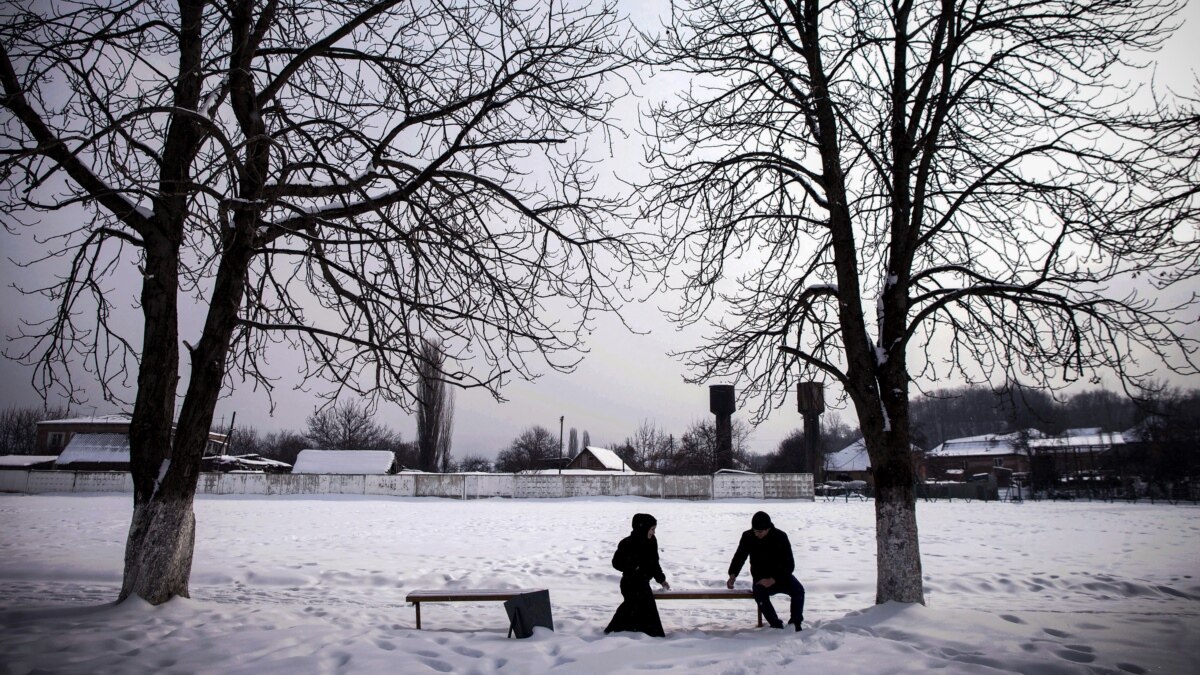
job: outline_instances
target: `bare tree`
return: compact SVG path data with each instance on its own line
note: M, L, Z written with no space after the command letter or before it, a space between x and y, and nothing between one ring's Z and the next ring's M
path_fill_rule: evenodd
M263 355L276 342L304 357L303 378L325 378L339 393L377 394L411 407L423 333L447 339L446 381L499 393L507 378L533 376L541 365L570 370L581 356L580 343L595 312L615 309L628 251L603 229L610 205L595 192L585 155L589 135L607 131L609 105L620 94L623 38L611 6L572 7L507 0L181 1L178 6L145 0L85 0L71 3L11 2L0 30L0 84L3 90L2 214L10 231L30 222L30 214L72 210L79 228L42 237L60 282L39 290L57 305L57 315L26 327L23 357L39 366L38 383L75 395L69 363L85 361L110 399L135 371L136 391L130 435L135 502L120 599L136 594L155 604L188 592L194 528L192 504L204 443L220 388L235 376L271 386ZM114 311L111 273L137 265L141 335L127 335ZM180 335L180 311L199 312L204 327L198 336ZM174 438L171 433L179 382L185 382Z
M575 458L579 451L579 440L577 428L571 428L569 432L568 441L568 455L571 459Z
M315 411L307 418L306 438L315 448L344 450L357 449L369 450L384 449L391 449L392 445L400 442L399 434L374 420L375 410L364 401L354 400L344 400Z
M489 473L493 471L493 462L484 457L477 455L467 455L457 463L457 471L462 472L480 472Z
M523 431L509 446L498 454L495 466L497 471L508 473L516 473L521 471L550 468L550 461L559 457L559 446L558 437L544 427L534 426Z
M65 410L29 407L10 406L0 412L0 454L28 455L36 454L37 425L40 421L63 418L66 414Z
M956 374L970 381L1027 381L1045 386L1108 369L1135 386L1158 365L1193 374L1195 307L1154 304L1154 290L1195 279L1200 241L1188 234L1196 221L1200 124L1193 102L1171 107L1114 80L1134 51L1156 47L1169 33L1177 2L1111 0L953 1L694 0L675 10L656 47L657 63L698 80L678 102L655 107L647 215L662 222L666 244L658 257L670 283L684 290L676 320L697 323L713 309L711 339L686 354L695 382L730 381L759 402L759 420L781 403L796 381L831 380L852 402L868 449L876 483L878 601L924 602L910 443L909 396L914 383Z
M676 448L676 452L667 469L668 473L685 474L711 474L722 468L719 455L717 429L714 421L710 420L696 421L683 433ZM747 444L753 429L743 419L734 419L731 424L732 458L734 468L747 469L751 463Z
M417 408L417 442L419 457L418 468L424 471L446 471L450 458L454 403L454 393L442 375L445 369L446 354L440 342L423 338L418 365L419 385Z
M631 450L631 455L627 461L640 470L658 472L666 470L671 464L671 459L675 454L676 450L674 437L667 434L650 420L643 420L633 435L625 440L624 446Z
M267 433L262 439L259 445L259 453L264 457L281 461L294 465L300 452L311 444L302 434L287 430Z

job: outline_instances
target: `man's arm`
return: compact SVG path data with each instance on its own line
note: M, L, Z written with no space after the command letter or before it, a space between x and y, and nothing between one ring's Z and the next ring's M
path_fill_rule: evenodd
M737 548L730 565L728 572L727 588L733 588L735 580L742 568L749 554L749 546L745 532L741 537Z

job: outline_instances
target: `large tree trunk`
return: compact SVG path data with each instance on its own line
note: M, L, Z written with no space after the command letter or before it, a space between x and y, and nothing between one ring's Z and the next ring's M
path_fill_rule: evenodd
M195 519L192 507L194 488L192 494L182 495L157 494L147 502L135 505L126 548L123 585L119 601L135 595L152 604L160 604L176 596L189 597L188 587L194 547Z
M877 604L894 601L924 604L922 570L913 490L911 482L907 485L876 484L875 495L877 554Z
M178 270L178 249L161 239L147 246L142 298L144 323L142 360L138 380L138 389L129 432L131 473L134 486L134 514L126 547L123 583L118 599L122 601L135 594L154 604L176 595L188 596L187 583L191 554L191 528L174 533L171 526L191 521L191 498L163 493L159 488L171 464L172 426L178 376L177 288ZM173 562L181 555L187 559L181 575L171 569L179 566Z

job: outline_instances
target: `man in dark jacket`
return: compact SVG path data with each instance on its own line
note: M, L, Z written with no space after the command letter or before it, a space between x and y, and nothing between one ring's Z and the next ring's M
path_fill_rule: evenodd
M768 624L774 628L784 628L770 600L770 596L779 593L785 593L791 597L790 622L798 632L801 628L806 590L794 575L794 560L789 538L785 533L775 528L768 514L759 510L752 518L752 529L745 531L742 535L730 566L727 587L731 589L748 556L753 584L753 596Z

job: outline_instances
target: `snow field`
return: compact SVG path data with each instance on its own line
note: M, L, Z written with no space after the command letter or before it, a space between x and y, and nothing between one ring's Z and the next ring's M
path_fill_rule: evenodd
M285 673L554 673L658 672L732 674L797 672L916 673L936 669L952 673L1198 673L1200 663L1200 508L1146 504L932 502L918 504L927 606L875 605L873 503L725 500L697 502L624 497L553 500L453 500L430 498L198 496L197 537L190 598L153 608L139 601L111 605L119 589L124 542L132 506L129 495L0 495L0 673L60 672ZM792 539L799 577L808 591L804 633L755 628L753 604L733 601L676 601L659 603L667 639L601 632L621 598L610 556L637 511L656 515L663 567L673 588L721 587L738 535L760 508ZM426 604L421 632L403 595L416 588L549 588L556 627L526 640L506 640L506 620L501 603Z

